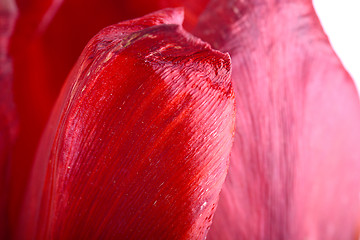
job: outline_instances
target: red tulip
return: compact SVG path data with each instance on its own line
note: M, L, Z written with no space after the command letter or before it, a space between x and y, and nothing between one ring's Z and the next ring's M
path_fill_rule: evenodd
M12 180L10 210L13 224L16 222L16 217L19 213L19 205L22 199L25 188L39 139L47 121L53 105L66 78L87 42L99 31L106 26L128 19L141 16L147 13L166 7L173 7L185 4L186 8L186 17L185 24L188 29L194 26L196 17L205 5L207 0L197 1L197 5L191 1L164 1L158 0L150 1L134 0L128 1L98 0L94 1L76 0L18 0L19 16L12 41L11 48L11 54L14 60L14 82L15 98L20 117L20 126L22 130L18 138L12 160L11 176Z
M179 10L165 10L141 18L117 24L104 29L89 42L63 88L39 148L24 204L20 221L21 230L18 237L22 239L72 239L87 238L180 239L195 239L204 238L210 225L222 184L225 178L234 127L234 99L230 79L230 59L227 55L211 50L209 46L187 33L181 27L183 13Z

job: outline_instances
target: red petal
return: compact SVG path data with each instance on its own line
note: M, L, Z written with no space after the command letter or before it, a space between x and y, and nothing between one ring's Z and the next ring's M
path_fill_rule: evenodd
M200 0L194 5L193 1L181 0L164 1L160 0L133 0L129 1L99 0L92 1L84 0L18 0L20 14L12 44L12 55L14 59L15 85L14 84L16 102L19 110L21 131L14 153L12 164L12 185L11 210L14 222L18 214L20 203L29 172L40 136L48 118L53 105L66 78L85 45L100 29L123 20L141 16L152 11L169 6L177 6L184 5L188 16L187 26L194 26L197 17L205 6L207 0Z
M237 105L236 132L228 176L221 194L219 205L208 239L355 239L360 217L359 199L360 185L360 109L359 98L352 80L333 51L315 13L310 1L297 1L290 3L283 1L265 1L261 4L250 1L212 1L198 27L199 36L222 51L229 51L233 64L233 81Z
M209 46L185 32L179 25L182 21L182 12L178 10L163 10L142 18L117 24L104 29L89 42L69 77L56 106L39 149L20 226L23 236L39 239L165 239L203 239L209 228L222 184L226 174L234 127L234 97L229 77L230 69L230 59L227 55L211 50Z

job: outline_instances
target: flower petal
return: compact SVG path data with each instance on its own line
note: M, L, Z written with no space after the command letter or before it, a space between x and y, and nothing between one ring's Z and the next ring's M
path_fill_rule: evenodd
M133 20L117 24L104 29L89 42L69 77L55 108L38 152L20 226L23 234L29 238L44 239L99 239L118 238L129 239L199 239L204 238L212 220L221 187L225 178L234 129L234 97L230 80L230 60L228 55L210 49L209 45L185 32L180 25L182 21L182 11L167 9Z
M170 1L156 0L123 0L119 1L109 0L17 0L20 12L12 42L12 56L14 60L14 85L16 102L19 112L21 131L13 156L11 172L12 181L11 208L12 222L16 221L23 192L29 175L38 142L54 103L66 78L86 44L100 29L123 20L134 18L165 7L185 5L185 14L189 20L185 21L187 27L195 24L196 18L205 6L207 0L197 1L196 5L190 0L174 0Z
M360 213L359 203L360 181L360 109L359 98L352 80L333 51L323 31L310 1L241 1L213 0L201 18L197 31L200 37L222 51L228 51L232 57L233 69L232 75L237 106L236 131L230 162L229 172L222 191L218 208L208 238L213 239L355 239Z

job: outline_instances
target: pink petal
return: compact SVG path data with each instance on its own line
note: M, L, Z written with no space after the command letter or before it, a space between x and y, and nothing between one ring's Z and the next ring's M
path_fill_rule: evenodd
M360 146L360 109L359 98L352 80L333 51L324 33L310 1L247 1L213 0L201 18L197 31L200 37L222 51L228 51L232 57L233 67L233 80L237 106L236 133L230 161L229 173L220 197L219 205L208 239L358 239L360 219Z

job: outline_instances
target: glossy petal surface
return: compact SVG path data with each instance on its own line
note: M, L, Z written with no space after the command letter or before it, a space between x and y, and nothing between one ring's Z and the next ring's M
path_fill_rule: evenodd
M39 149L29 187L29 192L23 210L22 222L19 226L27 238L46 239L199 239L204 238L212 220L221 187L226 175L234 128L234 96L230 80L230 61L229 56L213 50L207 44L185 32L180 25L182 21L182 11L168 9L137 19L117 24L104 29L89 42L69 77L57 103Z
M232 57L233 69L232 77L236 96L236 133L230 161L229 172L222 191L219 204L208 239L357 239L360 219L359 197L360 187L360 109L359 98L352 80L333 51L323 31L310 1L246 1L213 0L200 20L197 32L200 37L222 51L228 51Z

